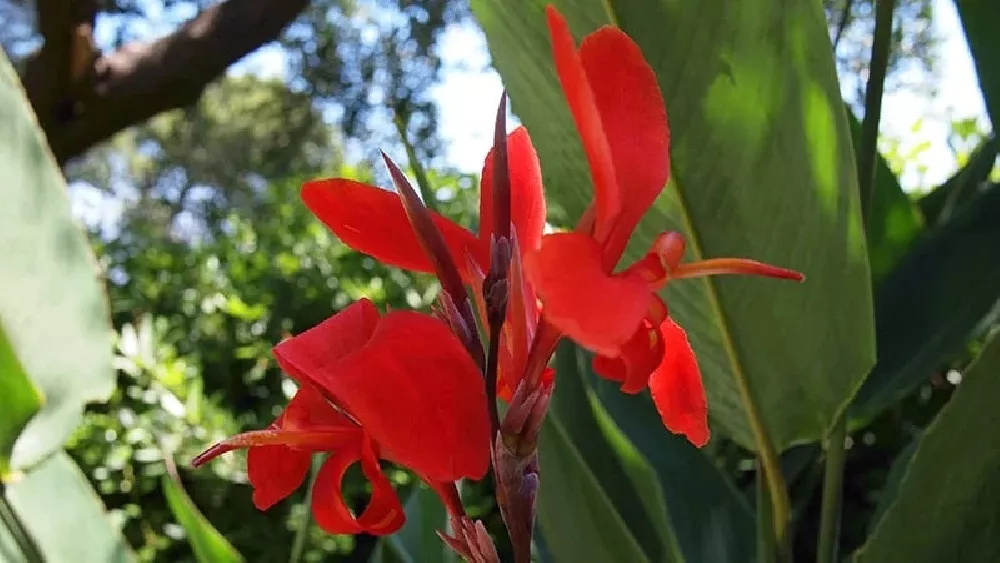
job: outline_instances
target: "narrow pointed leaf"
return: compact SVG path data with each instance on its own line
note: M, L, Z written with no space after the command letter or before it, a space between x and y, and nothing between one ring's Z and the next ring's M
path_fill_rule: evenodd
M950 400L923 434L901 479L893 500L867 542L852 558L857 563L935 563L943 561L959 563L975 563L1000 560L1000 543L996 540L1000 525L1000 470L1000 411L995 404L1000 392L1000 339L995 338L985 348Z
M955 0L958 13L973 60L976 70L980 87L994 131L1000 130L1000 36L995 32L1000 21L1000 13L994 0Z
M918 203L928 223L932 225L944 224L961 209L969 201L988 186L988 178L995 166L1000 148L1000 140L994 135L987 139L973 152L965 166L944 183L920 199Z
M1000 296L1000 261L997 250L1000 246L1000 185L994 184L967 204L959 215L921 239L879 285L876 295L876 328L879 350L879 358L870 375L858 392L850 408L851 427L862 427L880 412L911 392L964 348L970 336L979 329L980 322L992 311Z
M196 559L200 563L240 563L244 559L219 531L215 529L212 525L198 509L185 491L172 461L168 461L168 471L161 481L163 492L170 510L179 524L184 528L186 535Z

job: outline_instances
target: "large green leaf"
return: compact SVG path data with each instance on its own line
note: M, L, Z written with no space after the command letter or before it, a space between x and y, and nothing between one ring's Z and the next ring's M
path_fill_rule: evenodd
M612 420L655 470L671 535L675 538L683 560L691 563L722 561L729 563L752 561L754 557L755 525L753 514L740 494L714 463L682 437L666 431L648 393L629 395L620 392L616 383L596 376L585 353L580 351L582 356L581 371ZM564 374L560 373L560 387L565 382ZM578 440L588 440L584 434Z
M872 277L876 282L885 276L898 261L910 248L913 242L922 231L924 222L920 209L902 189L896 177L881 154L877 154L871 206L866 232L867 245ZM846 107L856 159L859 158L861 130L861 124L848 107Z
M538 502L538 516L549 560L559 563L587 560L614 561L679 561L674 538L667 536L669 529L665 524L665 510L653 490L658 487L651 469L612 425L601 423L592 407L579 373L576 351L570 342L562 342L556 352L556 369L559 374L559 383L540 439L539 450L541 473L541 484Z
M955 0L958 12L975 65L980 86L994 131L1000 130L1000 37L997 33L997 27L1000 23L1000 11L995 0Z
M27 426L13 448L13 468L30 466L60 447L80 421L85 403L106 399L113 390L112 337L106 300L98 280L98 268L83 234L71 217L65 182L45 142L15 74L4 54L0 54L0 202L0 265L0 317L7 340L25 372L45 399L44 406Z
M418 483L410 494L405 504L406 522L400 531L381 540L371 558L371 563L418 563L433 561L448 563L456 561L456 554L438 537L437 531L448 531L448 516L440 499L434 491L422 483Z
M876 296L876 328L879 350L878 361L850 407L851 427L861 427L874 416L909 393L932 374L941 364L961 351L982 320L994 307L1000 297L1000 221L1000 185L993 184L969 203L946 224L928 233L916 243L913 249L879 285Z
M21 431L42 404L42 399L23 370L3 331L2 319L0 319L0 483L7 481L10 477L10 457L15 443Z
M558 385L541 445L542 484L539 501L539 517L548 561L606 560L623 561L639 560L688 562L749 561L753 559L754 523L748 507L709 459L681 438L667 432L647 395L623 395L614 384L594 376L586 353L566 341L557 350ZM622 530L625 540L606 534L604 530ZM603 558L586 559L587 554L605 554Z
M854 556L856 562L894 563L983 562L1000 560L1000 470L1000 411L996 403L1000 391L1000 338L994 338L961 383L951 399L921 438L899 486L895 499L867 542Z
M196 560L200 563L238 563L244 560L240 553L228 541L207 519L198 509L185 491L175 467L169 456L164 456L167 460L167 473L162 477L161 484L168 506L179 524L184 528Z
M805 284L735 277L673 283L667 291L672 312L687 329L699 357L709 397L713 430L730 436L743 446L756 449L765 434L781 450L793 443L818 439L850 398L874 361L870 284L849 131L840 96L823 12L819 3L794 0L699 1L659 0L565 0L556 2L578 37L612 21L636 39L657 74L671 118L672 181L636 233L628 255L634 258L664 229L680 230L689 238L688 258L745 256L801 270L808 278ZM541 159L547 193L575 219L593 196L586 162L554 70L542 1L472 0L473 11L485 29L493 59L510 92L516 112L532 134Z
M6 497L29 533L33 536L47 563L128 563L136 560L135 556L106 513L101 501L80 469L64 451L59 451L6 486ZM19 551L8 531L0 525L0 561L19 563L24 560L15 554Z

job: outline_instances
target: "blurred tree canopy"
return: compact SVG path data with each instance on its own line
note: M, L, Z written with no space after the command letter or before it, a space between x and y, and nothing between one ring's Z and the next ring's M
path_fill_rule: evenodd
M164 111L191 106L229 67L261 46L276 41L288 56L291 74L290 87L318 102L330 102L338 107L338 125L350 137L366 137L392 123L394 115L401 115L422 157L433 151L436 117L427 94L441 66L434 48L435 40L446 24L469 19L466 3L456 0L231 0L166 0L158 3L129 0L0 0L0 43L21 70L28 93L59 162L65 162L128 127L139 124ZM837 46L841 74L860 77L867 69L868 40L874 25L873 0L823 0L832 37ZM900 0L897 10L890 86L908 68L930 69L934 43L930 0Z
M128 127L139 124L162 112L195 104L210 83L224 74L229 67L261 46L277 40L291 53L291 63L296 77L291 86L315 99L335 102L342 108L342 124L350 134L361 133L371 120L367 118L388 104L412 123L415 136L429 140L435 121L425 92L441 65L432 48L438 31L467 11L463 3L450 0L388 2L383 0L255 0L138 2L134 0L35 1L1 0L0 9L5 24L0 31L0 42L20 69L28 94L58 160L62 163Z

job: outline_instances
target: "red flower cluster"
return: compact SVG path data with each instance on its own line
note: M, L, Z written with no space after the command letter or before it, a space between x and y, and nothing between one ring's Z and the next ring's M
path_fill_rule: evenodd
M461 478L482 479L489 465L489 429L482 376L463 346L446 325L434 317L410 311L398 311L382 316L370 301L362 299L317 326L279 344L273 351L282 369L300 384L300 389L277 420L266 430L247 432L217 444L193 460L197 466L233 449L248 448L248 472L255 505L263 511L283 499L301 485L310 467L312 452L331 452L315 479L312 508L318 525L330 533L392 534L404 524L403 509L387 478L382 473L377 459L386 459L407 467L439 491L451 505L453 482ZM355 519L341 497L341 482L348 467L358 461L374 492L364 512Z
M232 449L248 448L248 469L256 506L264 510L287 496L305 480L312 452L331 452L314 485L313 510L319 525L328 532L388 534L398 530L404 519L400 503L379 466L379 458L407 467L436 489L458 525L456 537L446 540L460 552L492 557L484 531L464 519L454 482L460 478L480 479L492 459L497 473L504 519L522 518L515 543L529 544L537 474L533 447L552 389L552 371L547 366L557 341L565 335L595 353L594 370L633 394L648 387L666 427L701 447L708 439L707 405L698 365L684 332L671 318L657 292L670 280L714 274L750 274L801 280L799 273L743 259L714 259L682 264L684 240L680 233L662 233L642 260L616 272L618 262L636 226L666 184L670 172L668 119L655 75L632 40L617 28L605 27L587 36L578 49L563 18L550 6L548 16L556 67L591 169L595 199L573 232L543 235L546 210L539 163L526 129L518 128L505 137L502 104L496 144L484 161L478 234L422 207L398 168L386 157L398 194L343 178L306 182L301 195L308 208L346 244L387 264L414 271L438 273L444 288L439 316L400 311L380 316L372 302L361 300L316 327L279 344L273 351L281 368L301 385L298 393L269 429L241 434L214 446L195 460L196 466ZM355 518L342 499L339 485L347 468L358 461L374 492L366 509ZM464 286L472 287L476 310L496 337L485 360ZM502 426L496 419L496 395L511 403ZM495 376L496 390L483 383Z

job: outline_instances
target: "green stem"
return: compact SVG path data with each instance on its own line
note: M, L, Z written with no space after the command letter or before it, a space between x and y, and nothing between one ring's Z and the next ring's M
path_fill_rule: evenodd
M777 557L775 533L772 523L772 502L768 491L768 487L762 464L758 458L756 465L756 497L757 519L757 563L773 563Z
M24 558L27 563L44 563L45 560L38 545L27 529L17 515L13 507L9 503L6 496L6 488L4 484L0 482L0 521L9 531Z
M865 112L862 124L858 168L862 218L863 222L867 223L873 198L878 133L885 79L887 72L892 36L893 13L895 0L876 0L876 19L869 71L869 78L866 86L865 101Z
M832 563L837 560L838 556L841 511L842 505L841 501L843 477L843 468L846 455L845 444L847 433L846 408L835 421L827 439L824 480L817 559L817 563Z
M312 464L309 482L306 495L303 504L305 507L305 513L303 521L294 538L291 553L289 559L289 563L298 563L302 558L309 538L309 534L313 522L311 509L313 490L318 473L326 457L326 454L315 454L312 459Z
M407 126L406 121L403 116L397 113L394 118L394 122L398 133L404 146L410 166L414 173L417 184L420 194L425 206L436 212L436 201L425 170L417 155L415 146L410 141L407 134Z

